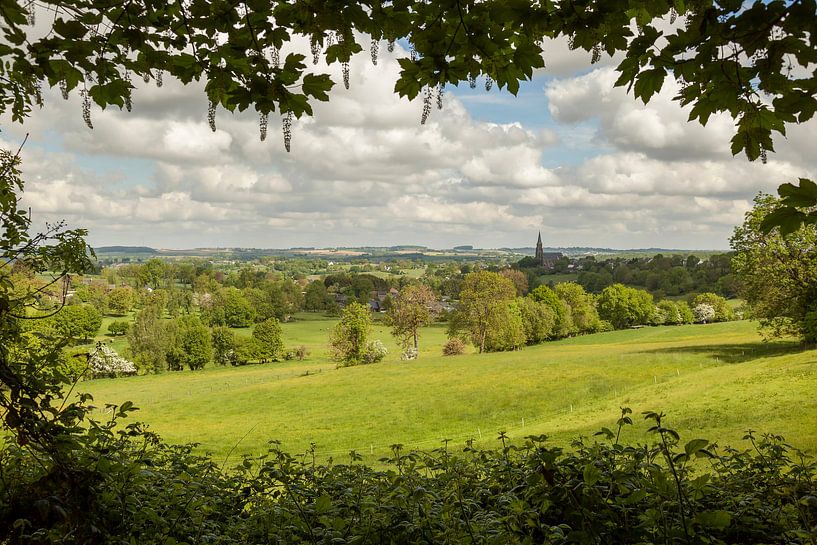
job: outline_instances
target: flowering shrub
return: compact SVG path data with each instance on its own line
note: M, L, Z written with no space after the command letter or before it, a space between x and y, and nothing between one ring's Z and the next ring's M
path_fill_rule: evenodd
M380 340L375 340L367 344L363 359L363 363L368 364L380 362L384 359L388 352L386 348Z
M696 323L706 323L710 322L714 319L716 314L714 309L711 304L704 303L700 303L693 308L693 312L694 318Z
M134 363L120 356L111 348L102 342L98 342L94 350L89 353L88 360L89 368L91 373L94 378L127 376L136 374L137 370Z

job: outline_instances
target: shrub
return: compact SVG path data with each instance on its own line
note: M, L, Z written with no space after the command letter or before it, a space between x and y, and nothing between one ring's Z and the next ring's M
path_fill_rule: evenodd
M409 347L401 353L401 361L409 361L416 360L418 356L418 350L413 347Z
M115 336L120 335L124 335L128 331L129 325L127 321L117 320L119 321L113 321L108 325L107 330L110 335Z
M363 363L368 364L380 362L384 359L388 352L386 348L380 340L375 340L367 343L365 352L363 358Z
M806 343L811 344L817 343L817 310L813 310L806 313L803 322L803 339Z
M306 346L300 345L294 349L294 357L300 361L303 361L310 353Z
M706 303L701 303L697 305L692 309L694 317L695 323L707 323L713 321L716 315L714 308L710 305Z
M122 376L134 375L138 372L133 362L126 359L118 355L113 349L101 342L97 342L95 349L88 354L88 363L91 372L94 378L98 378L102 377L111 378Z
M447 341L443 347L443 356L449 356L462 355L465 351L465 344L463 340L457 337L452 337Z

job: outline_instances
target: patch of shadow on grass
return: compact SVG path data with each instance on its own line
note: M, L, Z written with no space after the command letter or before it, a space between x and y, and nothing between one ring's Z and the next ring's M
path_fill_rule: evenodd
M805 349L802 345L794 341L777 341L773 342L765 342L715 345L671 347L644 351L641 353L660 354L697 354L706 356L710 359L732 364L741 363L763 358L783 356L804 351Z

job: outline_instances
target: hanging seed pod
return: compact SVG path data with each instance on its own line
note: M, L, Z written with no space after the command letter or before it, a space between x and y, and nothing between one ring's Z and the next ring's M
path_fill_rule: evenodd
M413 44L410 44L409 50L410 58L412 62L416 62L418 59L418 55L416 50Z
M59 83L59 87L63 98L64 100L68 100L69 96L69 93L67 81L63 80L62 79Z
M370 50L371 57L372 63L376 66L378 62L379 45L379 41L373 38L371 43Z
M592 51L591 64L595 64L599 62L601 58L601 45L597 44L593 46Z
M125 71L123 79L127 84L127 93L124 99L126 110L131 113L132 109L132 85L130 73L129 71Z
M469 74L468 78L469 86L471 89L475 89L477 84L476 75L474 74Z
M389 41L388 39L387 49L389 53L393 53L395 49L395 45L396 41L394 39L390 39Z
M143 75L143 80L146 84L150 82L151 76L152 75L150 69L148 69Z
M267 136L268 122L268 113L261 112L259 116L260 142L264 142Z
M160 88L163 86L163 72L164 71L158 70L156 74L156 79L155 77L157 87Z
M91 103L89 94L86 88L83 88L81 92L82 102L82 114L83 120L89 129L93 129L93 124L92 124L90 111L91 107Z
M291 151L292 128L293 112L287 112L283 117L282 126L284 141L285 148L287 152Z
M39 107L43 107L42 88L42 84L40 80L34 80L33 86L35 102Z
M36 24L35 5L35 1L30 1L26 8L27 12L27 21L28 25L33 26Z
M271 62L275 69L280 69L280 53L277 47L272 47L270 52Z
M574 50L576 48L575 43L575 37L574 35L570 35L568 38L568 46L570 50Z
M674 24L676 22L678 14L674 7L670 7L670 24Z
M487 91L491 91L494 82L491 76L487 75L486 74L485 85L485 90Z
M348 61L344 61L342 64L342 70L344 85L345 89L349 90L350 86L350 66Z
M210 99L208 107L208 120L209 126L212 132L216 132L217 129L215 121L216 117L216 103Z
M443 99L444 85L440 83L437 87L436 100L438 110L442 110L443 106Z
M767 154L767 150L763 147L760 152L760 158L763 165L767 164L768 159Z
M317 65L320 59L320 55L322 50L321 44L320 44L314 35L311 39L311 50L313 57L313 65Z
M432 87L426 87L423 102L423 108L421 118L421 125L424 125L427 121L431 112L432 96Z

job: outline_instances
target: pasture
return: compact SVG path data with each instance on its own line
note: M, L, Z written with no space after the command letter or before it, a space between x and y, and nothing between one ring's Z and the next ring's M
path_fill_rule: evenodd
M667 425L678 430L686 438L701 437L738 446L746 429L783 434L794 446L817 452L817 351L802 351L795 342L762 342L752 322L646 328L591 335L530 347L518 352L441 357L445 334L443 325L424 329L421 339L421 358L413 362L400 362L400 352L385 327L376 325L373 339L382 339L390 351L383 363L339 369L328 359L326 341L335 320L302 314L301 320L282 325L286 346L306 345L312 353L306 360L118 379L86 381L77 390L92 393L97 406L131 400L141 409L133 415L171 442L196 442L217 458L264 452L268 439L278 439L289 452L302 452L315 442L319 457L344 460L353 448L371 463L387 453L391 444L399 443L408 448L432 449L448 438L453 448L472 438L480 446L496 445L497 432L505 430L512 439L543 433L562 446L578 435L590 436L602 426L613 427L621 406L633 408L636 424L624 437L644 441L646 426L640 420L640 411L655 410L667 413Z

